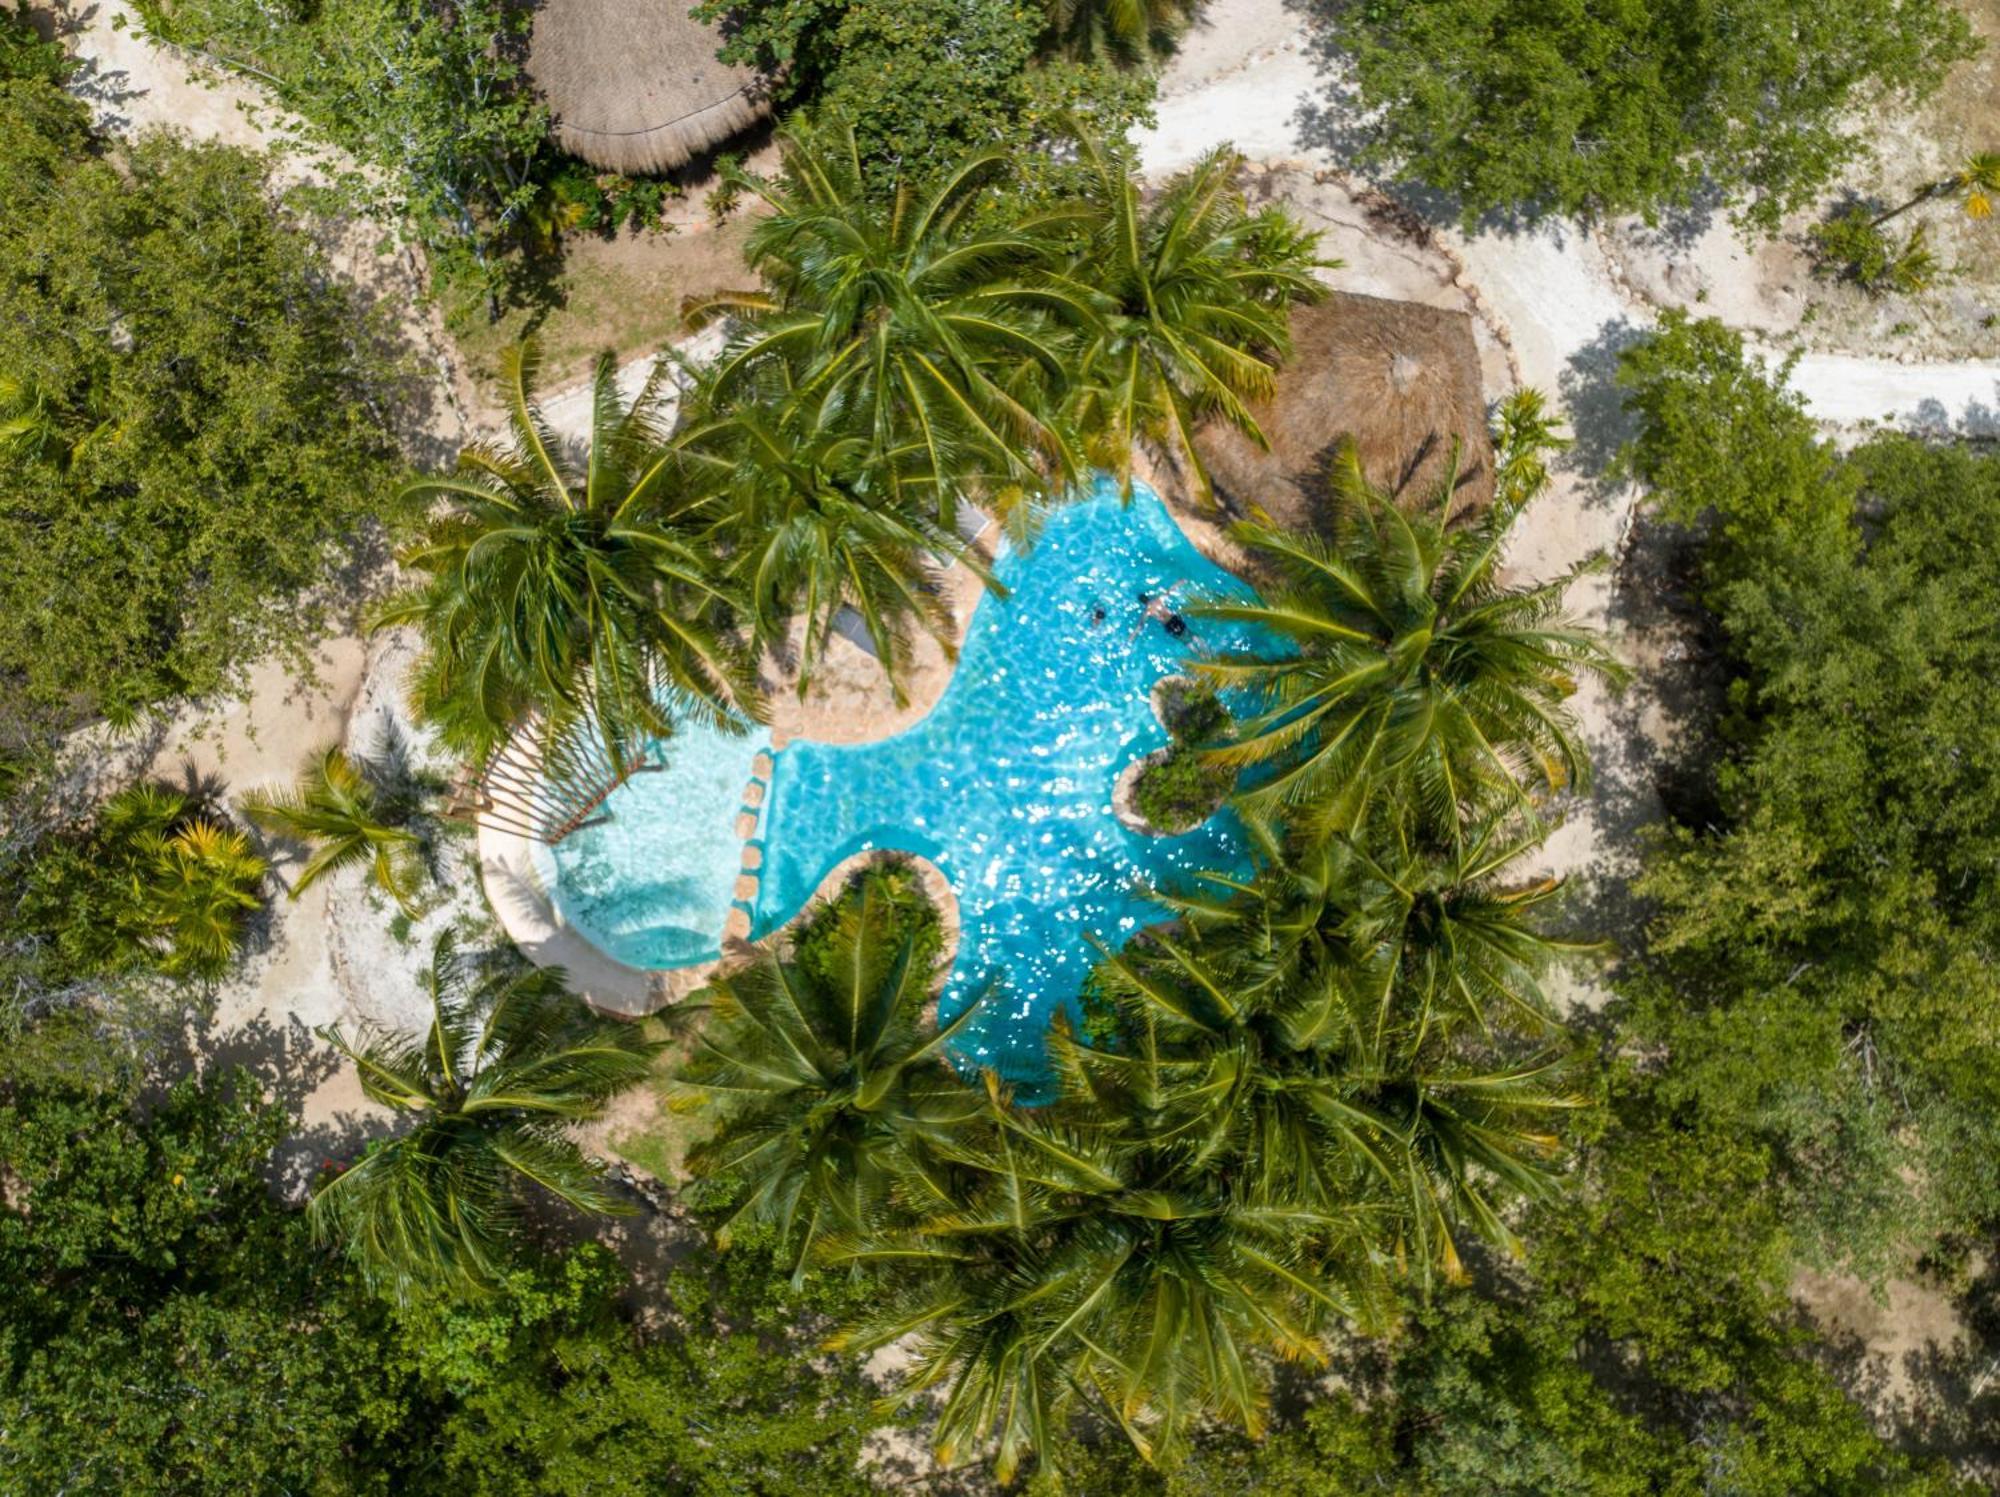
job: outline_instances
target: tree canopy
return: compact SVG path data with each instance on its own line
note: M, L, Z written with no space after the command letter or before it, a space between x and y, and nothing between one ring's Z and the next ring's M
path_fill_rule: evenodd
M261 163L241 152L153 137L113 154L87 131L85 110L47 81L0 82L0 426L8 457L0 466L0 710L39 708L74 718L136 712L165 699L228 690L249 662L276 650L303 666L308 645L326 632L343 570L366 552L389 503L395 456L383 431L393 383L347 293L329 282L313 244L271 197Z
M1885 105L1921 98L1937 86L1949 66L1973 53L1970 24L1950 0L1747 0L1661 4L1632 0L1408 0L1390 5L1325 2L1319 6L1333 41L1352 54L1369 160L1452 195L1468 223L1491 211L1648 215L1689 205L1709 189L1762 226L1807 203L1870 146L1856 124Z

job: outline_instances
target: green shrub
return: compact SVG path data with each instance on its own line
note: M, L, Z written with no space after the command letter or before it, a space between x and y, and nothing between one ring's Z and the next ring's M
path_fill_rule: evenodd
M1232 717L1211 686L1200 682L1191 685L1180 681L1171 681L1163 689L1163 720L1175 743L1202 745L1223 737L1232 723Z
M262 902L258 893L266 867L243 836L189 797L162 785L138 784L111 797L88 830L51 840L30 853L15 922L49 942L67 971L80 978L139 973L211 980L222 975L234 959L248 914Z
M1192 745L1180 741L1172 746L1165 757L1143 769L1134 787L1134 806L1150 825L1162 831L1177 832L1190 829L1214 813L1233 787L1234 775L1230 769L1209 763Z
M1860 207L1848 207L1811 230L1811 251L1815 273L1823 277L1848 281L1874 296L1891 291L1914 294L1930 288L1944 273L1929 243L1927 227L1919 223L1899 247Z

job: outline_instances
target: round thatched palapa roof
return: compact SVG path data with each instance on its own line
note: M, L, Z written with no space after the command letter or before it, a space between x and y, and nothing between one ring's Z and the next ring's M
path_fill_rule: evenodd
M566 150L603 169L631 174L658 173L678 168L765 118L770 113L754 72L717 61L720 36L688 15L694 0L544 0L534 15L528 69L554 113L556 138Z
M1455 506L1484 505L1493 495L1492 460L1479 358L1469 317L1461 312L1349 293L1333 293L1320 303L1296 309L1292 317L1293 356L1280 372L1275 396L1251 408L1271 447L1267 453L1234 428L1213 421L1197 432L1197 444L1218 493L1239 511L1265 510L1279 524L1302 529L1318 528L1329 463L1343 440L1355 441L1364 472L1374 484L1411 504L1430 501L1449 470L1454 439L1461 444Z

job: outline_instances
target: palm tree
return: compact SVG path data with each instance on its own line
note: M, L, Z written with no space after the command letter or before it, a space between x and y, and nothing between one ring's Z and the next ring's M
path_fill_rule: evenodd
M1345 973L1355 994L1372 998L1377 1036L1392 1024L1412 1026L1419 1044L1435 1022L1473 1026L1489 1040L1500 1027L1534 1034L1553 1027L1555 1015L1541 980L1557 965L1603 954L1602 945L1561 939L1547 928L1548 914L1563 895L1564 879L1549 876L1521 877L1515 870L1547 835L1540 823L1504 813L1483 818L1440 846L1421 845L1405 821L1371 827L1369 837L1288 835L1260 817L1246 818L1260 862L1253 875L1198 872L1192 890L1155 895L1211 950L1224 949L1262 982L1305 990L1330 972Z
M426 1285L469 1296L491 1289L506 1269L509 1241L530 1185L584 1211L621 1214L625 1209L601 1182L601 1168L586 1157L565 1129L599 1116L611 1095L646 1076L658 1049L632 1025L596 1016L566 991L560 971L531 968L514 955L485 958L460 950L450 932L439 936L425 982L434 1018L423 1036L366 1029L351 1042L336 1024L316 1031L354 1064L368 1098L416 1120L410 1130L373 1146L314 1195L309 1212L316 1236L341 1243L368 1275L401 1294Z
M1202 614L1266 629L1290 647L1282 653L1240 652L1197 661L1196 669L1221 689L1247 690L1260 703L1230 742L1208 750L1218 763L1273 771L1241 793L1253 808L1310 805L1322 830L1352 830L1383 795L1411 800L1435 828L1456 830L1461 817L1504 802L1528 807L1535 792L1585 784L1589 764L1564 705L1582 671L1616 684L1626 675L1596 635L1567 620L1561 608L1574 571L1537 586L1507 588L1497 578L1501 551L1526 496L1501 492L1485 512L1454 525L1450 509L1455 473L1447 474L1432 504L1413 517L1368 484L1350 443L1334 461L1332 533L1326 541L1245 524L1237 536L1273 570L1278 581L1255 601L1220 600L1200 606Z
M294 790L284 793L254 793L244 798L245 811L262 826L310 845L313 853L292 882L290 893L294 900L325 876L343 867L368 863L372 881L407 913L414 912L414 892L423 872L423 839L409 824L422 814L422 798L364 759L358 763L338 746L328 748Z
M1903 294L1917 294L1929 289L1936 283L1943 270L1937 256L1929 245L1927 224L1918 223L1901 248L1887 261L1881 277Z
M1995 195L2000 195L2000 152L1980 151L1967 156L1957 169L1940 179L1926 184L1908 200L1878 214L1868 222L1873 226L1878 226L1926 202L1947 195L1958 197L1967 215L1974 219L1982 220L1992 215Z
M1173 1059L1189 1097L1201 1099L1188 1124L1204 1158L1230 1161L1229 1171L1253 1199L1283 1202L1330 1222L1357 1215L1373 1219L1369 1240L1393 1243L1393 1258L1426 1282L1433 1272L1458 1276L1457 1227L1511 1249L1519 1246L1499 1213L1505 1196L1541 1197L1555 1188L1557 1138L1547 1123L1551 1114L1580 1107L1560 1055L1462 1040L1460 1016L1439 1008L1420 961L1407 966L1364 947L1357 960L1270 965L1240 943L1192 942L1168 929L1155 929L1102 963L1096 981L1119 1012L1122 1044L1076 1055L1086 1074ZM1253 904L1240 915L1247 926L1260 919Z
M223 975L242 940L246 918L261 902L259 891L266 868L243 833L213 817L188 796L163 785L145 783L123 789L104 804L92 842L115 886L107 934L111 944L99 950L96 957L114 966L143 960L167 976L212 980Z
M429 576L427 583L378 612L377 625L420 623L427 649L415 683L418 705L451 745L479 760L500 747L524 718L538 714L551 740L584 718L619 763L643 735L667 736L679 711L724 724L755 705L749 670L728 632L736 604L706 535L715 517L710 502L690 488L662 428L665 392L660 372L629 402L619 392L613 356L605 354L594 369L591 449L580 469L567 461L532 399L539 351L531 338L502 356L511 440L504 450L475 446L460 455L458 475L411 484L407 496L449 504L401 559Z
M727 507L716 538L727 547L732 585L749 599L759 641L782 650L792 621L804 621L796 672L798 693L805 696L843 607L856 612L900 704L912 623L953 651L952 619L940 593L939 576L953 562L964 562L997 592L1000 586L979 553L938 518L940 489L959 477L977 476L969 465L937 469L933 452L918 438L884 449L834 386L797 387L784 366L768 366L731 400L714 391L677 439L683 464Z
M1202 0L1047 0L1048 38L1068 55L1083 59L1104 59L1123 64L1136 64L1165 53L1201 8Z
M1262 444L1264 438L1247 404L1272 393L1276 366L1289 351L1289 308L1325 294L1313 272L1337 264L1317 257L1317 237L1276 207L1253 213L1233 183L1243 159L1231 149L1217 148L1145 206L1127 161L1088 138L1081 148L1095 180L1097 224L1087 247L1056 284L1098 311L1077 360L1072 413L1093 464L1115 475L1130 494L1134 443L1150 442L1184 467L1198 496L1212 498L1211 484L1192 440L1196 425L1209 417L1227 421Z
M936 1173L935 1152L983 1103L944 1063L946 1048L974 1017L978 1003L927 1036L922 1011L940 974L923 956L917 928L895 894L880 878L866 877L828 913L833 925L823 961L809 961L768 946L754 965L722 977L710 990L711 1015L678 1079L681 1109L702 1109L718 1123L715 1134L688 1155L693 1173L738 1181L738 1202L718 1234L725 1247L737 1222L753 1221L774 1227L793 1251L797 1273L828 1236L875 1228L898 1180L919 1181L934 1204L950 1198Z
M880 451L917 443L927 454L926 472L943 477L922 496L949 529L961 492L1002 507L1060 490L1078 471L1078 459L1055 417L1066 372L1066 330L1091 317L1081 294L1052 285L1040 272L1055 268L1058 232L1074 229L1080 208L1024 215L1002 225L976 213L1010 168L1006 152L973 153L923 189L902 183L887 201L869 190L852 126L840 120L816 126L796 117L780 133L785 172L776 182L739 172L734 180L773 210L751 229L744 253L768 289L691 301L683 313L693 327L730 315L741 327L713 370L714 388L726 399L756 398L760 376L774 360L788 367L791 384L817 399L837 400Z
M940 1459L992 1438L1001 1481L1010 1481L1022 1456L1046 1442L1064 1408L1083 1396L1116 1420L1144 1455L1159 1459L1199 1416L1220 1417L1260 1434L1269 1393L1261 1354L1319 1360L1319 1329L1328 1318L1362 1313L1379 1281L1364 1248L1365 1212L1325 1211L1311 1203L1269 1192L1209 1124L1224 1084L1141 1048L1122 1056L1090 1051L1060 1032L1051 1039L1066 1096L1052 1108L1009 1107L990 1078L986 1127L960 1139L950 1158L977 1182L957 1209L933 1211L914 1229L887 1232L830 1253L832 1260L894 1266L900 1291L838 1342L865 1349L912 1337L916 1353L903 1397L946 1389L936 1425Z

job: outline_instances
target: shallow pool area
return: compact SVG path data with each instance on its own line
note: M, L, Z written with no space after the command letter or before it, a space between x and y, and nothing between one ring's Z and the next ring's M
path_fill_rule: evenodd
M995 989L959 1045L963 1059L1029 1084L1043 1072L1043 1036L1055 1011L1071 1006L1094 957L1091 936L1116 947L1159 913L1142 891L1200 868L1242 868L1247 862L1243 830L1227 812L1182 837L1150 837L1130 832L1112 814L1112 784L1125 765L1167 741L1150 705L1151 688L1195 650L1240 647L1240 631L1200 621L1181 639L1147 618L1139 597L1243 589L1194 549L1155 496L1143 489L1126 505L1108 481L1050 516L1032 548L1003 554L996 569L1012 595L980 599L953 677L935 709L911 728L880 742L845 747L797 740L778 753L755 839L762 867L750 919L759 938L791 920L838 862L858 852L893 848L930 858L953 885L963 933L940 1013L948 1020L989 983ZM737 874L738 844L717 832L734 826L762 733L741 739L683 737L666 748L667 769L634 779L606 802L607 822L572 836L554 852L556 901L564 916L611 955L638 967L676 966L715 955Z
M738 826L742 798L757 754L769 751L768 737L761 728L736 736L701 724L687 724L656 751L662 767L633 777L607 800L597 821L577 830L552 849L536 845L537 870L560 915L602 951L634 967L665 970L719 957L723 928L733 901L742 847Z

